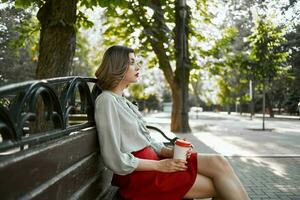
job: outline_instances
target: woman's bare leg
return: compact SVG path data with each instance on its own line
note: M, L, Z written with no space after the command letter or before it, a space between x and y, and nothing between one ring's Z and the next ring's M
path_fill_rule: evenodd
M250 200L244 188L239 179L234 172L230 164L223 156L217 155L198 155L198 173L204 176L211 178L215 189L220 198L228 200Z
M217 197L217 193L216 192L215 187L211 179L202 175L198 174L194 183L190 190L187 193L187 194L183 197L188 199L199 198L204 198ZM220 199L215 199L218 200L222 200Z

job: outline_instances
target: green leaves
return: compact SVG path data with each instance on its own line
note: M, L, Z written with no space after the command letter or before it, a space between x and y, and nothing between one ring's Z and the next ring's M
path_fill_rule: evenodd
M1 20L0 25L2 27L0 30L0 59L1 70L0 79L0 85L27 80L33 79L36 64L38 49L37 51L38 37L38 31L32 31L36 24L35 21L32 20L31 13L21 9L17 9L12 5L0 10L0 16ZM30 32L30 37L25 37L29 34ZM15 73L21 71L23 73Z
M39 7L41 7L44 3L44 1L42 0L15 0L15 7L18 8L28 8L33 5L35 5Z
M144 92L146 86L142 84L134 84L130 86L129 89L130 92L132 96L136 99L147 99L148 97L149 96L145 94L145 90Z
M281 45L285 42L284 35L284 31L278 27L277 27L270 21L259 18L256 22L252 35L249 38L251 50L249 57L251 64L252 73L253 72L257 79L266 79L271 80L276 76L283 66L284 63L287 59L288 53L281 50Z
M97 2L99 6L104 7L118 7L116 6L123 8L128 8L128 4L131 3L132 3L132 1L120 0L89 0L91 1L95 1Z
M15 7L18 8L28 8L33 2L34 1L28 0L15 0Z
M93 7L97 6L99 2L100 1L94 0L81 0L78 2L80 7L84 7L83 6L90 9L93 9Z
M76 26L78 27L82 27L86 29L93 27L94 23L92 21L88 20L88 19L84 14L83 12L79 11L76 17L77 17L76 22Z

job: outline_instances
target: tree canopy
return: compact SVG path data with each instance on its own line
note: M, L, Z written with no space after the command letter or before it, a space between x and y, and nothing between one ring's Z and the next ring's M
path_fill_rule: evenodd
M22 60L32 66L37 65L36 78L43 78L78 74L87 75L93 75L85 70L89 66L97 66L100 58L94 59L109 46L115 44L121 44L130 46L137 50L136 53L144 57L148 68L157 67L161 70L172 93L173 108L172 119L172 130L181 131L180 122L186 121L182 114L182 109L186 111L185 105L181 97L185 90L191 89L195 105L214 102L207 99L207 91L218 90L218 103L229 108L236 104L246 104L250 102L249 85L251 79L255 96L253 104L260 102L263 84L267 79L266 92L267 103L269 107L284 107L290 111L294 111L300 95L299 50L299 3L293 1L289 3L275 5L272 1L250 0L237 2L233 0L227 1L195 1L187 1L187 6L183 8L178 5L182 1L174 0L147 1L143 0L72 0L68 1L50 0L16 0L13 5L19 16L23 16L22 23L17 22L13 24L7 20L0 20L10 31L17 30L9 38L16 38L15 47L10 45L7 30L0 29L0 33L3 38L1 48L9 45L18 55L23 55ZM97 28L104 30L99 45L90 44L90 38L79 30L83 28L90 29L96 22L91 20L85 10L94 10L93 15L103 15L103 24L97 24ZM201 76L207 73L217 81L218 89L207 87ZM0 52L5 59L5 65L16 65L14 59L10 55L10 49ZM36 20L27 12L26 17L21 13L26 13L27 9L31 9L38 15ZM183 10L187 14L184 22L179 14ZM136 91L148 88L144 85L136 86ZM9 77L7 73L1 72L2 77ZM24 51L16 51L17 47L22 47ZM96 11L101 6L103 13ZM274 15L279 22L273 21ZM136 95L142 99L146 96ZM36 33L40 33L39 40ZM182 49L182 44L187 50ZM265 13L269 14L261 17Z

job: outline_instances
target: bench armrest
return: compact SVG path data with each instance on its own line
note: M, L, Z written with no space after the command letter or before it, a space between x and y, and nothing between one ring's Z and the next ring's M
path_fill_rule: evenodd
M178 137L171 138L166 135L161 129L155 126L149 125L145 126L149 129L155 130L156 131L162 135L168 142L164 144L171 145L173 146L175 142L178 138Z

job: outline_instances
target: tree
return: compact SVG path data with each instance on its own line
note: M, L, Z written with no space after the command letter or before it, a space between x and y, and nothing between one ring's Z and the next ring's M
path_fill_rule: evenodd
M9 3L6 7L0 10L0 19L1 17L0 27L0 85L8 84L13 82L29 80L34 78L34 73L36 66L36 56L37 52L36 43L37 36L31 24L34 24L34 21L30 12L31 11L25 11L21 9L17 9L10 5ZM29 31L31 35L30 39L23 36L28 34ZM23 73L16 73L21 71ZM22 41L26 40L26 42Z
M15 7L22 8L39 8L37 16L39 22L38 27L40 27L39 50L38 60L36 72L36 78L41 79L68 75L73 71L72 68L73 57L75 52L76 40L76 26L81 23L88 26L90 25L87 19L79 10L77 15L77 0L64 1L56 0L36 0L32 1L28 0L15 0ZM40 96L37 102L37 110L34 124L30 122L30 131L33 133L48 129L52 122L44 120L44 114L45 107ZM98 2L92 1L82 0L80 5L95 6ZM5 0L1 2L7 2Z
M130 1L123 1L119 4L103 2L101 6L106 7L107 24L106 22L107 29L105 35L109 38L108 45L119 43L123 40L123 44L131 44L137 47L141 53L150 52L152 49L156 55L154 59L154 63L158 63L159 67L163 72L172 92L172 108L171 131L178 132L183 132L189 130L187 111L182 96L183 91L188 91L190 69L193 67L188 49L187 40L195 34L190 23L190 8L184 6L180 6L180 1L176 0L160 1L154 1L132 0ZM202 8L201 13L205 12L205 1L196 2L197 8ZM180 12L186 13L186 18L180 22ZM182 31L181 27L184 27L184 37L181 35ZM181 48L184 43L185 48ZM138 37L131 36L138 35Z
M283 101L284 101L284 105L289 113L296 113L297 107L297 105L300 100L300 87L299 89L300 81L300 23L296 24L294 28L291 32L286 35L286 41L287 41L284 45L286 51L291 51L291 52L288 58L288 63L291 67L289 70L289 75L293 78L290 82L289 87L285 87L285 89L287 89L285 97Z
M283 30L275 26L272 22L264 19L266 17L261 17L257 19L255 27L252 34L249 38L251 50L249 57L251 61L251 70L254 76L260 83L262 87L263 95L263 104L262 108L263 116L263 131L265 128L264 118L265 116L265 95L266 91L274 79L282 70L287 59L288 53L284 51L281 47L284 40L284 34ZM273 106L271 104L270 111L271 111Z
M81 26L91 27L92 25L83 13L78 10L78 8L83 6L91 8L98 5L98 1L86 0L80 0L77 6L77 0L62 1L58 0L15 0L15 7L24 9L29 8L33 8L38 9L37 17L39 21L40 32L39 45L39 51L36 75L38 79L70 75L73 71L72 66L73 58L75 53L76 41L76 30ZM6 2L8 0L2 0L2 2Z
M284 108L286 112L287 111L291 113L295 113L296 111L298 99L297 98L291 101L292 105L294 105L294 106L290 111L289 104L289 100L293 98L293 94L290 94L294 91L293 88L293 84L295 80L295 76L294 75L289 67L285 67L287 68L282 69L270 84L269 88L270 88L267 94L266 99L268 99L269 104L268 104L270 108L270 105L278 109L278 112L280 115Z
M206 55L212 59L207 64L209 70L211 74L218 76L217 81L219 88L218 96L218 100L220 104L227 107L228 114L232 113L231 112L231 108L234 103L238 103L240 104L245 101L248 101L249 97L248 92L248 87L247 72L245 69L245 65L247 62L247 57L246 52L242 50L244 45L241 44L237 45L237 40L240 41L240 34L238 30L234 27L227 27L224 31L221 38L215 42L211 49L205 52Z

